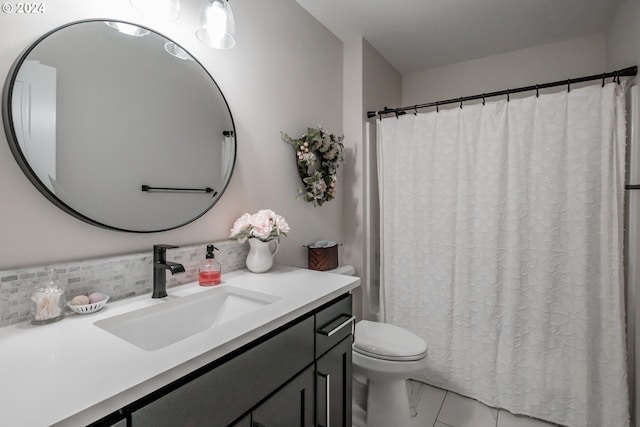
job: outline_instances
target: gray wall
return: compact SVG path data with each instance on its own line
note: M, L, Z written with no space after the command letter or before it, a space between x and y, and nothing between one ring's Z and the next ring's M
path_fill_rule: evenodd
M640 3L636 0L621 0L611 23L610 28L606 35L606 58L607 66L612 69L624 68L635 65L640 65Z
M336 199L317 209L296 198L299 185L292 148L280 139L280 131L299 136L308 126L321 124L330 131L342 134L342 43L292 0L245 0L232 3L236 21L237 45L231 50L214 50L200 43L193 35L201 2L197 0L182 0L179 21L161 22L142 16L131 7L128 0L66 0L64 4L48 5L46 13L39 16L0 14L0 76L6 76L13 62L25 47L49 30L72 21L94 18L107 18L135 22L151 28L178 42L203 64L218 83L227 98L236 124L238 147L238 161L228 189L213 209L193 223L181 228L163 233L133 234L104 230L84 223L66 214L46 200L30 183L18 167L9 150L4 133L0 133L0 269L150 250L154 243L188 244L226 239L234 221L240 214L270 207L289 221L292 231L282 244L275 262L303 267L307 264L306 251L301 245L321 239L342 240L342 181Z
M380 208L378 193L377 162L376 151L376 131L375 120L370 120L368 124L369 138L368 143L364 147L364 155L367 156L368 161L364 168L366 180L369 186L367 193L368 197L365 203L369 212L364 230L369 252L365 254L365 264L368 277L368 292L364 293L363 306L363 317L367 319L377 319L376 314L379 310L379 300L380 272L379 268L380 246L379 236L380 232L379 212ZM400 73L365 40L363 47L363 60L364 112L380 110L385 106L401 106L401 97L402 77Z
M371 318L368 312L368 291L371 281L376 285L378 267L372 263L370 253L376 251L377 243L372 233L377 234L376 218L370 217L377 214L369 204L377 197L376 191L368 188L375 176L370 176L371 169L368 163L371 148L366 139L365 129L366 111L378 103L389 102L398 103L400 98L400 75L363 37L345 35L344 40L344 86L343 101L345 133L355 136L344 144L349 148L345 170L345 198L343 210L344 234L344 250L343 263L355 266L356 273L362 280L362 287L354 291L354 312L357 318Z
M549 44L463 62L443 67L403 75L402 86L402 105L411 105L431 102L541 83L605 72L605 46L604 35L598 34L557 43Z

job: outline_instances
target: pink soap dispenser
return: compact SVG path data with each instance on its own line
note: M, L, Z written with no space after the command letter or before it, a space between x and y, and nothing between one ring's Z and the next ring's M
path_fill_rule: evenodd
M208 245L204 263L199 270L199 286L212 286L217 285L221 283L221 264L214 259L214 255L213 251L219 249L212 245Z

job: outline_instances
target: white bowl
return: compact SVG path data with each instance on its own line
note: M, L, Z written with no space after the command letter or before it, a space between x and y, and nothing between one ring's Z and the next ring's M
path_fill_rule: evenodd
M110 297L106 295L103 300L94 303L82 305L74 305L67 301L67 306L76 313L81 314L87 314L96 312L103 308L104 305L106 304Z

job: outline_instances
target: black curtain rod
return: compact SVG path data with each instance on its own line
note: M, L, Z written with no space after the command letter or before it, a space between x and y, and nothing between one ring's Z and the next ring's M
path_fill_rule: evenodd
M603 87L607 78L611 78L619 82L620 77L636 76L638 71L638 67L634 66L615 71L601 74L540 84L517 88L457 98L429 103L390 109L386 107L380 111L368 111L367 117L370 118L387 114L397 114L410 110L415 110L430 107L437 107L448 104L459 103L462 108L462 102L473 100L482 99L484 104L485 98L507 95L528 91L537 91L540 89L566 85L569 89L571 84L579 83L596 80L602 80Z

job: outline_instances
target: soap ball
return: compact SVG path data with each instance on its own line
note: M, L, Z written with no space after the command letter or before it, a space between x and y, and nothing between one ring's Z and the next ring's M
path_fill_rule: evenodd
M105 299L106 297L105 295L100 292L94 292L90 294L89 293L88 299L91 304L99 302Z
M76 305L85 305L90 303L90 299L88 296L84 295L76 295L70 302L71 304Z

